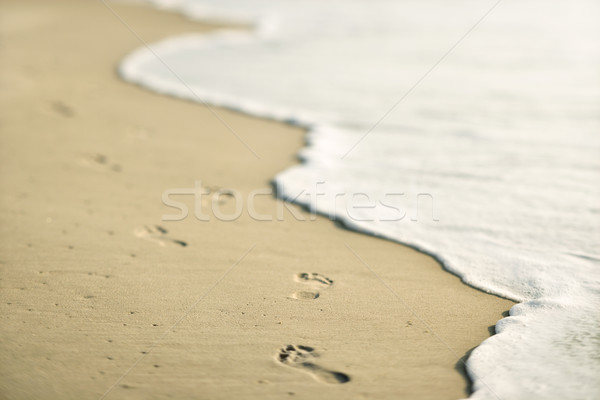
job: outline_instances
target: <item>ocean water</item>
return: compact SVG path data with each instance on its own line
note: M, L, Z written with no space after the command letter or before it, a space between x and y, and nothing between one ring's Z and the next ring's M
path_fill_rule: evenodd
M193 18L249 23L254 28L247 32L220 31L207 35L186 35L151 44L154 54L142 47L124 59L119 68L122 78L156 91L197 101L190 88L204 101L261 116L300 124L309 128L308 143L300 155L304 162L274 177L282 195L346 223L349 227L404 243L436 256L447 270L459 276L468 285L521 302L496 324L496 334L474 350L467 362L475 399L600 399L600 45L600 3L591 0L557 1L527 0L482 1L298 0L155 0L156 5L177 10ZM255 148L257 155L274 149Z

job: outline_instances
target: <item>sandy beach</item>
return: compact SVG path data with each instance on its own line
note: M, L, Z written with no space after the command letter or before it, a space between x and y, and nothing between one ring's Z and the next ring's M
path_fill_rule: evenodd
M470 393L463 362L470 351L493 333L493 326L514 303L468 287L429 256L392 242L345 230L333 222L288 204L282 221L255 221L245 212L234 221L200 221L191 214L184 221L163 221L161 216L174 212L160 201L165 189L193 187L198 180L212 194L220 188L236 189L243 198L256 189L271 190L270 181L277 173L298 162L295 155L305 143L303 129L155 94L121 81L115 71L119 60L142 44L124 22L147 44L180 33L205 32L221 27L218 23L196 23L174 14L135 4L109 3L119 18L101 2L12 0L0 3L1 67L0 158L1 209L0 232L1 299L0 394L5 399L191 398L200 399L354 399L363 398L458 399ZM263 195L256 198L256 210L273 215L279 206L274 196ZM215 199L224 214L235 212L231 196ZM192 210L192 197L174 196ZM261 157L257 160L239 138Z

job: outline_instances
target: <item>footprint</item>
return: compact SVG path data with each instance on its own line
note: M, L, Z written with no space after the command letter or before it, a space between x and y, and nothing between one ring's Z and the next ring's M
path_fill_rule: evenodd
M321 295L317 292L305 291L298 291L293 294L292 295L293 298L301 300L313 300L319 297Z
M295 281L306 283L314 283L327 286L331 286L334 282L332 280L324 276L317 273L298 273L295 277Z
M111 170L115 172L120 172L122 168L119 164L109 162L108 157L102 154L96 153L86 153L82 158L82 162L89 167L90 167L102 170Z
M324 276L317 273L299 273L294 276L294 279L298 282L309 284L313 287L314 290L310 291L297 291L290 296L295 299L304 300L313 300L318 298L320 294L316 289L321 288L325 288L329 287L333 284L332 280Z
M52 111L64 117L69 118L74 116L74 112L72 108L66 104L61 101L53 101L50 106L51 106Z
M311 375L316 380L323 383L336 384L342 384L350 381L350 377L346 374L339 372L326 369L314 363L312 360L319 357L312 347L300 345L287 345L280 350L276 357L277 361L287 366L298 369Z
M203 185L202 187L204 196L202 198L203 203L210 205L215 201L220 205L226 204L232 199L236 199L236 194L233 190L223 188L219 186L213 185Z
M164 228L160 226L156 225L147 225L145 226L141 226L135 229L134 233L137 237L152 241L158 244L163 247L165 247L169 245L173 245L182 247L186 247L187 243L183 241L169 238L167 235L168 231Z

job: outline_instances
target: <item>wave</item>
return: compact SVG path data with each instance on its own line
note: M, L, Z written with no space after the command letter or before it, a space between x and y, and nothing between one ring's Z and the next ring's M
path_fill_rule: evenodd
M179 0L153 3L176 9L193 18L251 22L255 28L247 32L225 30L206 35L189 35L172 38L134 52L118 68L123 79L162 93L300 125L309 129L307 147L300 152L303 162L274 177L281 195L345 223L348 227L410 245L436 257L446 269L476 288L520 302L496 326L496 334L473 351L466 364L473 381L473 398L540 399L600 397L600 256L600 220L597 203L600 198L600 77L597 73L600 51L595 43L600 31L593 17L600 6L587 0L563 4L529 0L498 5L476 28L469 31L491 6L477 2L357 1L279 1Z

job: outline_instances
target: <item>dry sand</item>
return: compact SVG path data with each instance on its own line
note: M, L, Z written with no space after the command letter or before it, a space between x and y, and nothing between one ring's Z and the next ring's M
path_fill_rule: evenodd
M469 393L460 358L490 335L493 325L513 303L467 287L431 258L404 246L341 229L326 218L298 222L287 209L284 221L255 222L245 214L235 222L201 222L191 216L180 222L161 222L161 216L171 211L160 202L164 189L192 187L197 179L211 187L235 188L245 195L255 188L269 188L269 179L295 162L305 133L300 129L219 109L215 111L262 157L258 161L206 107L153 94L119 81L114 68L125 54L141 44L100 1L42 1L4 0L0 3L1 55L1 192L0 229L1 301L0 394L5 399L77 399L112 398L243 399L458 398ZM177 33L210 31L218 25L193 23L175 15L135 5L113 5L116 12L148 43ZM256 207L265 212L274 210L277 202L270 196L261 196ZM232 199L223 198L223 212L231 211ZM295 213L309 218L307 213L291 206ZM191 208L192 199L180 197Z

